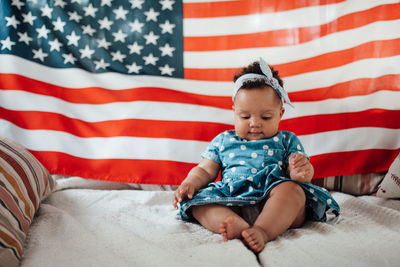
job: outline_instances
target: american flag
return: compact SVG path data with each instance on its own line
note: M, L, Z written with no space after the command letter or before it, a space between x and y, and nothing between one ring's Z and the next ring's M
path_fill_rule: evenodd
M200 161L200 155L212 138L222 131L233 128L233 114L231 109L232 77L237 70L262 57L280 73L295 109L287 107L281 126L281 130L290 130L299 136L315 168L315 178L340 175L386 171L400 150L400 6L399 0L303 0L268 1L248 0L231 1L171 0L92 0L2 0L0 5L0 135L11 138L27 148L53 173L132 183L177 184L184 179L188 171Z

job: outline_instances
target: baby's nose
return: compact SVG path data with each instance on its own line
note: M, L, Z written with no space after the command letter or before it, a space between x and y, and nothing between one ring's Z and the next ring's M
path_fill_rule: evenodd
M250 121L250 126L253 127L260 127L261 123L259 119L255 118L251 118Z

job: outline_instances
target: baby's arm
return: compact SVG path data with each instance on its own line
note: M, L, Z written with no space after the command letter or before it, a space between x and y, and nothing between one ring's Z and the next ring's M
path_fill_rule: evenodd
M203 158L202 160L196 167L192 168L185 179L177 189L174 194L173 204L176 209L178 208L177 203L180 202L186 198L192 199L194 193L198 191L199 189L203 188L211 182L215 180L218 174L220 168L219 164L207 158Z
M301 182L307 183L311 182L311 180L314 174L314 168L305 155L298 153L294 154L292 154L289 159L288 172L290 176L291 179Z

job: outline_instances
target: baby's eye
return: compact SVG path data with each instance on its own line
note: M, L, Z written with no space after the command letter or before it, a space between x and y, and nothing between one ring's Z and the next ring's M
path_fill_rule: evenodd
M250 116L241 116L241 118L246 120L250 118Z
M269 117L263 116L262 119L264 120L268 120L272 118L270 117Z

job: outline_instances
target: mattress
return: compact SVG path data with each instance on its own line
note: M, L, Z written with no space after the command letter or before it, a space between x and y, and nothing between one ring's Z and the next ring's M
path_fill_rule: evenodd
M355 197L344 193L332 192L333 196L342 207L340 219L336 224L308 222L301 228L288 231L269 243L261 253L255 254L251 251L239 240L224 242L221 236L213 233L194 223L182 222L172 204L172 190L138 190L138 186L73 178L57 180L57 190L43 202L30 228L25 245L21 266L27 267L66 266L295 266L398 266L400 261L398 246L400 242L400 201L383 199L372 196Z

